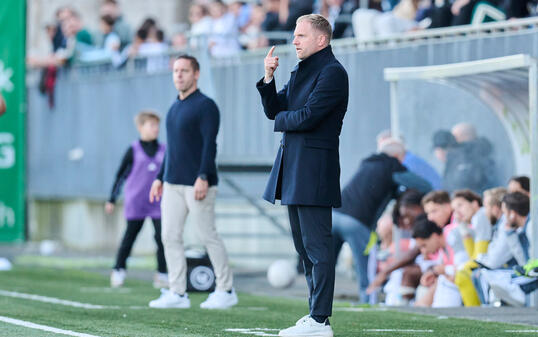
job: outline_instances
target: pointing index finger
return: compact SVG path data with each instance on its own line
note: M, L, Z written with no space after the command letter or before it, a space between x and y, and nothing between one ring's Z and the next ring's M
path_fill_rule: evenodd
M273 56L273 52L276 46L272 46L272 47L269 51L267 55L267 57L271 57Z

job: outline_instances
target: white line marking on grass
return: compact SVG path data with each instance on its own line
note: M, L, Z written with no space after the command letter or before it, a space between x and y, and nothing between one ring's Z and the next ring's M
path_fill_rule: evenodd
M273 334L268 332L275 332L279 331L279 329L259 328L246 328L248 329L242 328L237 328L235 329L226 329L223 331L230 332L236 332L241 334L259 336L267 337L270 336L278 336L278 334Z
M505 330L505 332L510 333L538 333L538 330Z
M0 321L10 324L21 326L34 329L61 334L72 336L81 337L98 337L98 336L82 333L75 332L70 330L65 330L52 327L44 325L37 324L30 322L11 318L3 316L0 316Z
M153 309L151 307L147 306L130 306L127 308L135 310L149 309Z
M385 308L366 308L342 307L336 307L338 308L333 308L333 311L352 312L357 312L376 311L386 311L389 309Z
M119 293L123 294L132 292L132 288L120 288L100 287L82 287L81 286L80 291L84 293Z
M417 332L422 333L429 333L434 332L434 330L430 330L410 329L363 329L363 331L368 332L396 332L415 333Z
M49 303L80 308L89 309L120 309L116 306L107 306L84 303L66 300L38 295L21 293L17 292L10 291L0 290L0 295L9 297L20 298Z

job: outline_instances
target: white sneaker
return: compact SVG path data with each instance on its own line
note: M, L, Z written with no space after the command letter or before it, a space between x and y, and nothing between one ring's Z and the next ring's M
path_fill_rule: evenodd
M111 287L115 288L123 286L126 277L126 273L125 269L113 269L110 277L110 281Z
M333 337L333 332L331 327L327 321L323 323L319 323L313 319L310 315L306 315L297 321L296 325L294 326L280 331L278 335L283 337L288 336L301 337Z
M182 296L170 290L166 289L161 289L161 295L158 299L154 300L149 303L149 307L156 308L190 308L190 300L187 293Z
M230 293L226 291L221 291L217 290L213 292L208 296L207 300L200 304L200 308L207 309L226 309L232 307L238 303L238 299L234 289Z
M166 273L157 273L154 275L153 282L153 287L157 289L164 288L168 288L169 284L168 279L168 274Z
M494 283L490 283L491 289L496 296L501 300L512 306L517 307L525 307L525 295L520 286L514 283L508 284Z

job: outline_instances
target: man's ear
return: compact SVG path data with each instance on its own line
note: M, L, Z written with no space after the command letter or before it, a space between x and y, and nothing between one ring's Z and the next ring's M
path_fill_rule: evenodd
M323 34L319 34L318 37L318 46L320 47L326 44L326 41L327 37Z

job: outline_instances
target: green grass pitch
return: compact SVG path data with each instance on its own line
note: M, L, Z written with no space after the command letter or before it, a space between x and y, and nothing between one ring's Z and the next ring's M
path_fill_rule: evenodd
M239 292L240 304L230 310L210 311L199 309L199 305L208 294L190 294L192 308L187 310L181 309L150 309L147 303L159 295L159 291L152 288L149 282L128 279L124 289L109 289L108 278L100 274L68 269L17 267L11 271L0 272L0 320L0 336L62 336L58 334L5 322L5 318L14 319L78 333L96 336L198 336L202 337L219 336L270 336L278 334L278 329L288 327L308 312L306 300L256 296ZM458 319L450 319L410 314L376 308L354 308L345 303L336 303L331 321L336 336L487 336L532 335L532 333L511 333L506 330L526 330L526 326ZM10 296L14 292L44 296L50 298L104 306L98 309L88 309ZM378 329L416 330L412 331L379 331ZM226 329L259 329L255 330L230 331Z

